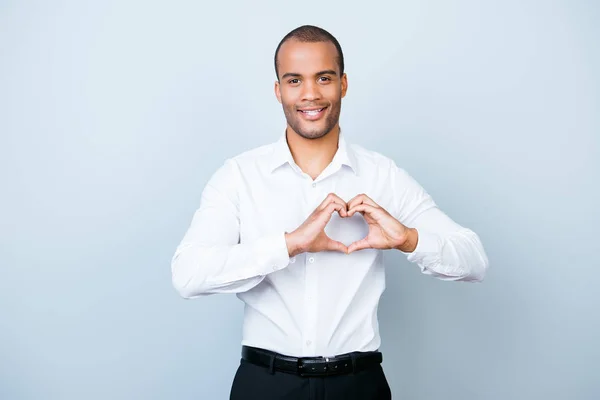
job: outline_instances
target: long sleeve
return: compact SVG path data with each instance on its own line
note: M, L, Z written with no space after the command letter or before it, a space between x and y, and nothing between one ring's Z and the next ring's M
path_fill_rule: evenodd
M395 192L396 218L406 226L414 228L418 231L418 241L415 250L411 253L406 253L408 261L417 264L423 273L444 280L479 282L483 280L489 264L488 259L478 235L470 229L461 226L440 210L428 193L407 173L393 164L392 171L393 187Z
M247 291L260 283L268 273L279 270L287 266L290 261L284 232L261 238L251 243L240 243L240 232L238 184L239 172L237 164L232 160L228 160L212 176L202 192L200 205L194 214L191 224L177 248L171 262L172 283L181 296L188 299L215 293L235 293Z

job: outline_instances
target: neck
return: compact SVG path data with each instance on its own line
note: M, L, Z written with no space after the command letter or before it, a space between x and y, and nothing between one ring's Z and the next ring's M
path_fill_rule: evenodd
M309 175L313 180L320 175L325 168L331 163L337 151L340 131L339 125L336 125L332 130L322 137L315 139L307 139L297 134L288 126L286 133L287 142L294 160L301 170Z

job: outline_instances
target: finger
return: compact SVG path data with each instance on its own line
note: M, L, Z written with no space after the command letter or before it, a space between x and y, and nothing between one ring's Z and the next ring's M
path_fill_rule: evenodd
M325 207L333 200L338 200L343 203L344 203L342 199L334 193L329 193L323 200L319 206L316 208L321 209Z
M317 208L318 210L322 210L332 202L336 202L342 205L347 209L347 203L342 199L334 193L329 193L328 195Z
M354 201L358 199L360 197L364 195L365 194L357 194L357 195L353 197L353 198L348 201L348 205L349 204Z
M351 199L348 203L348 209L350 209L357 205L362 204L366 204L370 205L374 207L379 207L379 205L368 196L365 194L360 194Z
M347 204L336 199L332 199L330 203L326 204L326 206L320 209L320 211L324 211L328 213L330 215L335 210L337 210L340 215L340 216L345 217L347 216ZM329 207L333 207L333 209L328 209Z
M327 246L327 250L337 251L345 253L348 253L348 247L344 244L338 241L333 240L329 239L326 246Z
M355 251L371 248L366 238L357 241L353 243L348 246L347 254L349 254Z
M360 212L362 214L366 213L371 214L372 214L379 209L378 208L368 204L359 204L350 209L347 216L350 217L356 213L356 212Z
M325 221L322 222L326 222L330 220L332 215L334 211L337 211L338 213L346 215L347 211L346 212L345 207L335 202L331 202L326 208L321 211L320 217Z
M327 202L324 202L320 204L314 209L313 214L318 218L323 212L327 212L327 208L332 206L330 205L335 204L336 204L340 206L340 208L342 208L346 209L346 205L341 204L338 202L332 199L326 199Z

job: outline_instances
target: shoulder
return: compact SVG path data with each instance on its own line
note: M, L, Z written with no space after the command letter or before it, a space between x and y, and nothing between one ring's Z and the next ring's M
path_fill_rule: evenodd
M361 145L352 143L349 146L355 156L360 168L368 172L377 173L391 174L395 175L400 174L406 174L405 170L399 167L394 159L380 152L374 150L368 149Z
M355 156L362 175L376 178L381 183L389 186L392 191L400 195L408 193L417 193L421 194L424 190L420 183L404 168L399 166L395 159L380 152L368 149L360 145L352 143L350 146Z
M228 161L239 163L237 164L254 163L263 161L274 152L275 143L269 143L245 150L229 158Z
M222 178L236 179L242 172L264 164L269 162L271 154L273 153L276 143L271 143L244 150L236 154L231 155L225 159L219 166L213 175Z

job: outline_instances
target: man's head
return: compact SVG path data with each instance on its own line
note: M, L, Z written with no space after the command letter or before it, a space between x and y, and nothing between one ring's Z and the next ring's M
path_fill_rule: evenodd
M347 88L347 80L344 70L343 53L337 40L328 32L318 27L305 25L295 29L286 35L279 44L274 57L277 80L275 84L275 91L278 101L282 104L285 116L289 127L302 137L310 139L316 139L324 136L338 125L341 107L341 99L345 96Z

